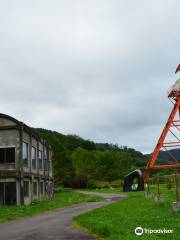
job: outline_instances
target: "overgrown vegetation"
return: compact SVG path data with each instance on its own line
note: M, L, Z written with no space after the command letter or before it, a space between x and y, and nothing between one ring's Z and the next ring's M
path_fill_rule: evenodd
M0 209L0 223L20 218L27 216L31 216L36 215L40 213L59 208L65 207L82 202L90 202L99 201L103 200L99 197L90 195L84 195L76 192L63 190L55 194L55 198L52 200L47 200L35 201L31 204L26 206L27 205L15 206L1 206Z
M144 196L144 192L134 192L128 193L128 198L122 201L117 202L99 209L94 210L90 212L76 217L75 221L82 226L88 229L90 232L95 233L105 239L112 240L131 240L139 238L135 235L134 231L136 227L141 226L142 228L153 229L165 229L173 230L173 234L145 234L141 236L141 239L179 239L180 233L179 223L180 213L172 211L171 204L176 200L175 193L175 189L168 189L166 185L160 185L161 192L165 201L164 203L158 203L154 201L154 197L157 193L157 186L152 186L151 189L154 195L152 199L146 199ZM111 189L97 190L103 192L115 192L119 193L121 190Z
M138 168L144 169L147 159L142 153L134 150L125 146L121 146L105 143L106 144L99 143L95 143L91 141L83 139L77 136L68 135L64 135L57 132L43 129L35 129L35 131L47 140L51 145L54 153L53 158L53 163L55 182L57 185L61 185L67 187L76 187L80 188L89 187L97 187L100 185L106 185L115 181L123 178L126 174L135 169ZM119 187L121 184L119 181Z

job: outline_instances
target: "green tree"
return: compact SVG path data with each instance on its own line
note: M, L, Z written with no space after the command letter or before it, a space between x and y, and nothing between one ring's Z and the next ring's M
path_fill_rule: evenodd
M94 178L95 174L96 164L96 157L94 153L95 152L88 151L82 148L78 148L73 152L72 157L72 161L76 179L78 187L87 187L88 183L89 180L93 178Z

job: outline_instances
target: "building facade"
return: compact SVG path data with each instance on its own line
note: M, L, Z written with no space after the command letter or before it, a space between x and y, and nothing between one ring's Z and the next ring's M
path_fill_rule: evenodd
M23 123L9 116L4 114L0 114L0 205L11 205L30 204L34 199L52 198L53 194L53 186L52 163L52 153L50 145L45 140L41 138L29 127Z

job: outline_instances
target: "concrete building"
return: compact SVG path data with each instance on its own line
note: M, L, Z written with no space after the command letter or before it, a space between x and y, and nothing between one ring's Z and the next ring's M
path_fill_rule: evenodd
M29 127L23 123L7 115L0 113L0 205L29 204L35 199L41 199L45 197L51 198L53 195L53 187L52 164L52 154L50 146L45 140L41 138Z

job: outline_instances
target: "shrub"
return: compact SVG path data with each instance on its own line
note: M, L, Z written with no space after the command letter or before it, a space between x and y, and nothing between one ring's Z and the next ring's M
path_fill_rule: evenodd
M110 183L111 187L117 188L121 188L123 185L123 180L115 180Z
M109 188L111 186L109 182L105 181L93 180L89 180L87 186L89 189L102 188Z
M123 185L123 180L115 180L111 182L106 181L94 180L92 179L88 181L87 188L92 189L100 188L98 189L105 188L111 188L109 187L117 188L121 188Z

